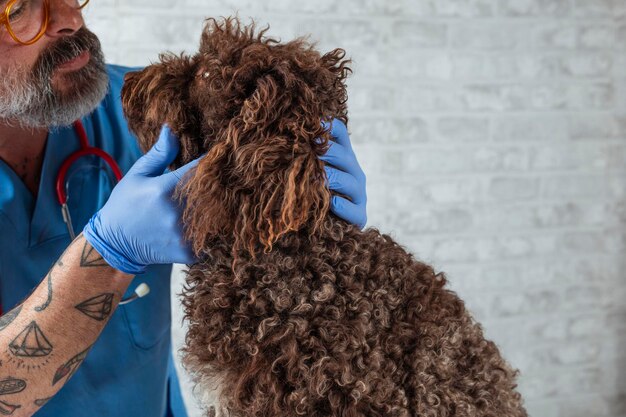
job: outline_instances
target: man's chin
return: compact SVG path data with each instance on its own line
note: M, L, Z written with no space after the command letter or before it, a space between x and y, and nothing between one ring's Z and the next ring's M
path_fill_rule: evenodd
M50 85L56 97L61 101L65 102L72 99L78 93L80 92L76 90L82 90L87 87L81 83L77 85L76 78L73 74L65 72L58 72L56 70L51 79Z
M108 76L105 69L92 66L91 68L86 67L76 71L55 71L50 81L51 93L47 96L46 105L39 108L35 111L31 112L29 124L41 127L55 127L71 125L74 121L85 117L96 109L108 91Z

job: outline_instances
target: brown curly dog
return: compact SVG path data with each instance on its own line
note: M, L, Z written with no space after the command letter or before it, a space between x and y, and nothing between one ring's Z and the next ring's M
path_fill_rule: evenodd
M181 139L182 149L175 167L207 153L177 193L184 205L185 232L201 262L190 267L182 300L189 324L184 359L203 392L216 389L221 411L232 416L258 417L457 416L512 417L526 415L515 382L516 373L506 364L494 343L487 340L456 294L446 289L444 276L416 259L390 238L373 228L362 231L331 214L323 164L318 157L328 148L329 134L319 122L337 118L347 123L345 80L350 70L340 48L322 56L303 39L281 44L235 19L209 20L201 39L200 52L193 56L162 55L161 62L128 76L122 93L125 112L145 151L155 142L162 123L167 122Z

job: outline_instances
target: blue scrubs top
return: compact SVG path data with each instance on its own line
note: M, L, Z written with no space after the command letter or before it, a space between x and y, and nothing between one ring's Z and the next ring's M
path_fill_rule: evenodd
M186 416L175 371L172 362L170 328L171 317L170 290L171 265L151 266L146 273L135 278L125 296L129 296L141 282L147 282L151 290L146 297L118 307L81 366L66 384L35 416L41 417L128 416L139 417ZM34 197L11 168L0 159L0 298L4 313L21 302L43 278L71 241L55 193L55 182L60 165L73 152L79 149L79 141L73 127L54 129L48 135L38 195ZM124 75L130 68L107 66L110 79L109 92L97 109L83 120L90 144L106 151L116 160L124 174L142 154L135 139L129 131L121 107L120 93ZM75 231L80 232L88 220L107 200L113 185L108 178L106 164L95 158L81 158L70 169L69 205ZM104 170L93 169L93 164L100 164ZM37 378L36 370L30 377ZM23 376L28 379L28 370Z

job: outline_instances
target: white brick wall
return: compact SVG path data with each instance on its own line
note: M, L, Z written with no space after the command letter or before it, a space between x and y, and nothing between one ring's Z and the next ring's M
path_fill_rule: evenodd
M453 285L512 363L522 370L520 384L532 417L626 417L626 306L626 256L626 0L274 0L93 0L87 13L90 26L101 36L109 62L131 65L145 65L164 49L195 51L203 17L228 15L238 8L240 16L272 24L271 34L287 39L310 32L322 50L343 46L354 60L354 75L349 82L352 141L368 177L370 223L392 234L416 254L447 272ZM176 328L175 342L181 344L183 330Z

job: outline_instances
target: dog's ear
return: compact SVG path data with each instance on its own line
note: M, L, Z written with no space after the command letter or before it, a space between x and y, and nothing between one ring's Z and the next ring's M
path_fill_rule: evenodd
M173 166L177 167L192 160L199 155L200 146L199 139L199 122L197 113L189 103L189 95L190 81L194 76L192 58L163 53L160 57L161 62L147 67L141 71L130 72L126 75L124 85L121 92L123 109L131 131L137 136L141 149L145 152L150 149L157 139L163 124L167 123L175 134L179 137L181 144L181 150Z
M283 113L286 98L275 79L268 75L258 80L256 90L244 101L239 113L234 117L199 164L194 174L179 191L187 202L184 217L187 237L199 255L212 236L220 236L232 241L234 250L245 250L253 255L260 250L269 251L275 241L288 232L309 228L311 232L320 227L329 208L330 194L327 189L323 163L319 158L328 147L329 133L322 127L318 112L302 106L290 115Z

